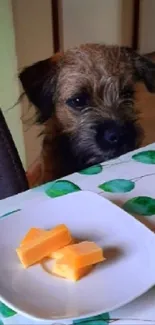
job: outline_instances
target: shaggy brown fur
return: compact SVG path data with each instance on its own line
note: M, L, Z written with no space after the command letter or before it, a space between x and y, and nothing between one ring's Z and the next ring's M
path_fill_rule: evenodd
M108 46L96 44L86 44L81 46L67 51L67 52L37 63L23 70L19 76L25 91L29 99L36 107L38 115L38 121L45 124L42 156L44 163L44 171L43 182L58 178L89 166L118 156L139 146L142 137L142 133L141 129L137 123L137 113L134 106L134 86L137 81L143 81L150 92L155 92L155 65L146 58L135 53L130 48L114 46Z

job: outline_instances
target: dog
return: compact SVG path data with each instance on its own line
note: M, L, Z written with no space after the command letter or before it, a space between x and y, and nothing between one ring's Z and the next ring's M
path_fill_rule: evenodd
M139 122L139 115L135 107L135 86L136 82L143 82L149 92L155 92L155 64L145 57L138 54L128 47L110 46L99 44L85 44L69 50L64 53L59 53L50 58L36 63L29 67L24 68L19 75L23 88L30 102L36 107L37 119L39 123L44 124L44 135L42 148L43 170L43 174L42 183L56 179L91 166L119 156L139 147L143 137L143 132Z

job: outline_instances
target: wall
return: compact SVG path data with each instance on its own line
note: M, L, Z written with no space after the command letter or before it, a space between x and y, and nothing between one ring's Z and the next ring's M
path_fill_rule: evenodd
M8 108L12 107L16 102L19 96L19 92L18 81L16 77L17 75L17 61L15 48L15 44L13 24L12 14L11 1L9 0L0 0L0 69L1 73L0 78L0 107L2 108L7 122L14 139L17 148L24 166L25 168L25 150L24 146L22 125L20 117L21 115L21 109L19 105L9 110Z
M139 38L139 47L140 53L145 53L143 54L154 52L155 50L155 38L154 34L155 28L155 0L141 0L140 3L140 19Z
M118 44L131 45L132 29L132 20L133 0L66 0L62 0L63 33L64 48L66 49L69 47L83 43L90 42L100 42L110 44Z
M33 63L46 58L52 56L53 52L53 44L51 10L51 0L12 0L14 20L15 31L16 37L16 45L18 61L18 66L19 70L24 67L32 64ZM34 114L35 114L33 109L29 110L28 107L28 102L25 100L23 103L22 108L24 135L26 151L26 156L27 164L28 168L36 159L39 156L41 147L41 140L38 136L41 130L41 128L33 125L34 121Z
M134 1L132 0L122 0L121 5L121 45L130 46L132 46L133 28L133 11Z

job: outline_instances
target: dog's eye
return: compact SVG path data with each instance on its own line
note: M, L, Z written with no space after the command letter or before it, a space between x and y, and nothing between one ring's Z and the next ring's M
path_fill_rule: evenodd
M89 102L89 95L85 93L83 93L78 95L77 95L68 99L66 102L67 105L73 108L83 108L87 106Z

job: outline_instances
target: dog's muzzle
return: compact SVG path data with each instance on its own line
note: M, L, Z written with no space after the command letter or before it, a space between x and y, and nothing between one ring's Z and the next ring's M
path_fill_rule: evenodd
M106 150L112 150L117 153L120 154L130 150L132 150L135 148L136 144L137 135L136 128L133 122L127 122L123 124L120 123L120 122L108 120L98 124L96 130L96 139L101 149Z

